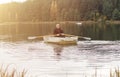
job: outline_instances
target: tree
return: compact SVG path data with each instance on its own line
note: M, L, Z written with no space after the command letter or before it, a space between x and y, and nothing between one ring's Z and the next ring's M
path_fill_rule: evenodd
M120 11L118 9L114 9L114 11L112 13L112 19L115 20L120 20Z
M113 9L114 9L112 4L111 0L103 0L103 10L102 11L104 15L108 17L109 20L111 18Z
M52 0L51 6L50 10L51 20L57 20L58 14L58 8L56 0Z

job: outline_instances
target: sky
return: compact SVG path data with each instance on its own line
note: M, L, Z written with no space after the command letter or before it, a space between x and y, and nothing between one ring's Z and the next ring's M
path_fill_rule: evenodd
M23 2L27 0L0 0L0 4L8 3L13 2Z

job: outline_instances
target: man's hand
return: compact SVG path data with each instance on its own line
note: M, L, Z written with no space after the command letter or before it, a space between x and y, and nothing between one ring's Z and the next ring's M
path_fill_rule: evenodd
M55 34L58 36L60 36L60 34Z

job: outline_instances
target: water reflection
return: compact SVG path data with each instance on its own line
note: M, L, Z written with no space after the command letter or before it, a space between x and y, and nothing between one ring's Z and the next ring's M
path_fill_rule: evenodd
M54 47L54 51L57 56L60 56L62 52L63 48L63 47L59 45L55 45Z
M67 22L61 23L63 22L59 23L61 24L61 26L66 34L81 35L79 36L89 37L93 39L94 40L120 40L120 34L119 36L120 30L120 24L99 24L101 23L97 24L84 24L84 23L80 25L75 23L74 21L73 23ZM8 25L10 24L0 25L0 39L2 40L6 40L10 41L9 40L13 41L18 40L26 40L28 36L46 35L51 34L52 34L55 26L57 22L48 23L43 22L36 24L23 23L13 24ZM23 28L24 26L24 30Z

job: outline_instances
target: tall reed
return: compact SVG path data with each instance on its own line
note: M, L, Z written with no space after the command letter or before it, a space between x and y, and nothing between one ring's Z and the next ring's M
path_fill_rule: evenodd
M18 72L15 68L9 69L10 66L9 65L5 67L3 65L1 66L0 67L0 77L26 77L26 75L27 71L25 70L24 70L20 72Z

